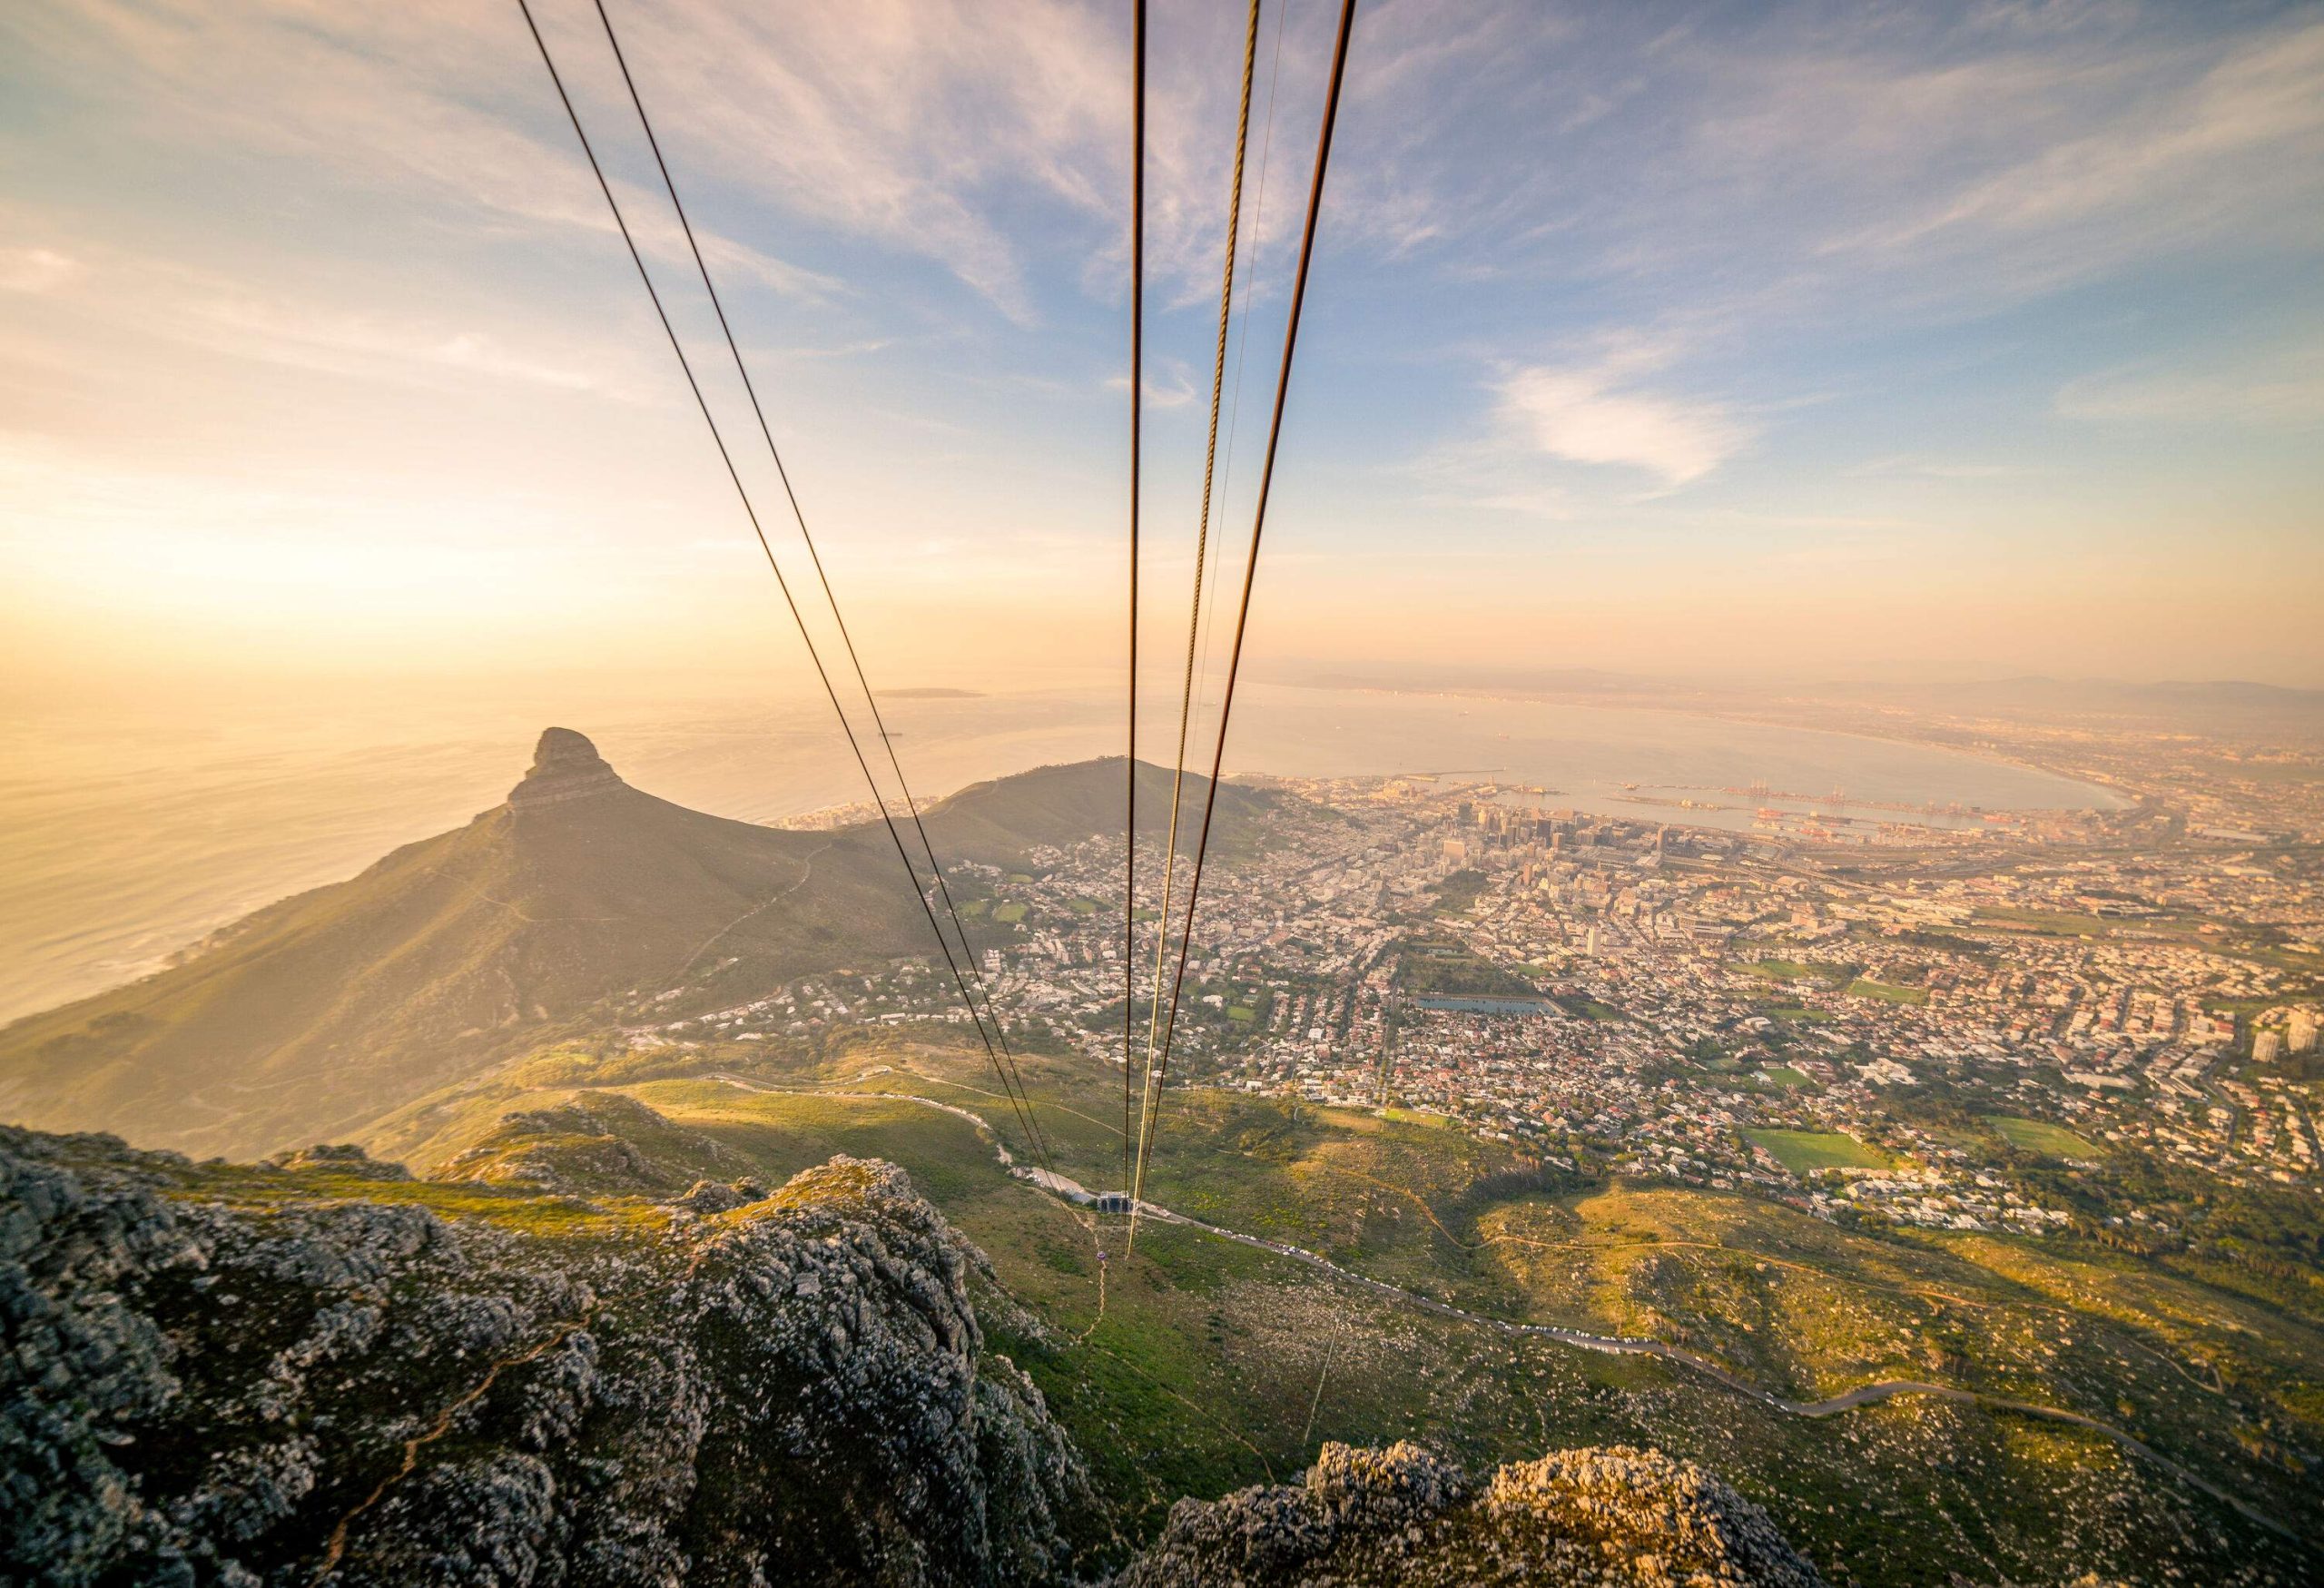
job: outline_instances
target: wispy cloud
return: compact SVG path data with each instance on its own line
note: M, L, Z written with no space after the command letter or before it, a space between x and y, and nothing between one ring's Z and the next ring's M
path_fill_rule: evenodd
M753 361L764 358L797 360L832 360L862 358L897 347L899 339L889 337L859 339L832 345L797 345L752 350L747 356Z
M1158 370L1148 370L1143 381L1145 403L1150 407L1167 409L1187 406L1196 399L1196 391L1185 367L1172 362ZM1127 394L1130 387L1127 374L1107 378L1102 383L1105 390Z
M1385 252L1406 247L1444 280L1590 283L1630 317L1670 306L1668 291L1740 326L1990 311L2070 283L2105 279L2201 245L2240 251L2312 247L2324 239L2324 24L2106 5L1830 9L1797 4L1707 12L1674 30L1632 7L1573 12L1487 0L1440 44L1371 72L1378 98L1352 106L1344 204L1364 209ZM1365 42L1403 44L1401 22L1376 14Z
M545 361L511 349L501 338L479 330L455 330L229 297L192 305L192 313L179 322L190 338L212 348L291 365L337 372L474 375L567 390L621 395L601 372Z
M67 255L47 248L34 247L0 248L0 291L34 294L46 293L72 281L82 271L78 262Z
M1895 477L1972 481L2032 478L2045 471L2038 466L1905 455L1896 455L1870 459L1855 467L1849 473L1861 478Z
M2102 426L2313 427L2324 409L2316 340L2324 243L2324 30L2312 7L1981 0L1871 8L1827 0L1684 8L1370 0L1361 9L1287 435L1285 544L1327 522L1334 558L1399 567L1420 524L1438 556L1521 589L1545 545L1657 581L1656 539L1757 564L1784 540L1905 545L1951 532L2066 545L2085 523L2137 524L2175 478L2216 485L2223 529L2279 554L2315 516L2294 447L2127 449ZM602 525L656 557L725 531L732 503L515 8L504 1L54 0L0 9L0 158L21 179L0 203L0 419L62 444L221 477L112 478L102 467L19 476L7 490L28 544L109 577L79 529L111 504L157 538L180 521L392 540L399 512L522 535L522 513L458 515L448 498L537 480L542 517ZM1117 575L1128 181L1127 10L1106 0L608 0L792 462L829 502L835 557L920 547L916 588L931 592L1005 532L1011 564L1058 615ZM1167 469L1198 456L1243 32L1238 6L1157 8L1149 104L1147 405ZM1256 285L1235 488L1251 488L1334 8L1271 4L1253 113L1268 185L1246 173L1242 281ZM752 429L588 0L536 5L721 418ZM724 542L667 564L709 567Z
M1499 382L1500 414L1528 443L1548 456L1576 464L1624 466L1658 475L1668 488L1685 486L1710 473L1748 442L1751 429L1722 404L1666 394L1628 383L1617 365L1590 367L1536 366L1519 370Z
M1027 185L1081 207L1100 206L1108 134L1121 114L1108 64L1120 49L1098 17L1082 7L1035 0L973 8L943 0L868 0L846 6L746 7L687 3L630 26L626 39L649 97L686 108L670 131L687 166L715 171L718 182L771 197L812 222L934 261L1020 321L1035 313L1018 250L998 213Z
M40 293L50 316L68 311L150 338L229 357L369 380L431 383L480 378L631 400L645 390L628 347L601 342L577 344L570 333L503 317L487 324L453 311L419 310L288 291L264 279L234 277L183 262L89 244L66 252L44 247L15 251L23 263L0 254L0 288ZM20 353L26 335L0 340L0 353Z
M2024 273L2032 287L2102 273L2133 257L2176 251L2231 227L2255 236L2324 233L2317 214L2276 208L2318 193L2324 160L2324 24L2312 24L2232 49L2191 82L2126 94L2088 121L2007 149L1984 170L1901 207L1902 212L1827 243L1833 250L1974 252ZM2071 97L2074 77L2168 74L2166 61L2131 55L2102 65L2072 61L2053 64L2047 74ZM2029 85L2043 74L2019 63L2014 74ZM1977 102L1965 94L1963 112Z
M2063 417L2085 421L2304 429L2324 423L2324 340L2256 352L2235 363L2220 360L2199 366L2140 365L2092 375L2068 382L2056 395L2055 409Z
M250 0L250 4L143 5L124 0L67 0L66 4L10 11L0 29L25 61L110 102L119 124L177 146L193 139L332 166L378 188L409 190L468 206L507 222L610 232L613 225L555 105L514 7L474 7L429 0L381 7L318 8L296 0ZM838 282L708 227L701 230L713 266L790 294L818 298L839 290ZM623 182L615 179L642 243L674 264L687 261L675 220L647 188ZM611 152L639 137L625 119L600 106Z

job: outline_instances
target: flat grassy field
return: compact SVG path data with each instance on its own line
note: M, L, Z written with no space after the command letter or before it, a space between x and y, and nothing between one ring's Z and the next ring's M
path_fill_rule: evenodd
M1742 1134L1774 1155L1787 1169L1798 1173L1834 1168L1878 1169L1891 1167L1892 1160L1885 1154L1841 1132L1748 1129Z
M2075 1133L2050 1123L2021 1116L1986 1116L1984 1122L2016 1148L2051 1157L2090 1160L2103 1157L2102 1149Z
M1928 1002L1929 995L1926 989L1886 983L1859 977L1850 982L1846 989L1848 995L1901 1005L1922 1006Z

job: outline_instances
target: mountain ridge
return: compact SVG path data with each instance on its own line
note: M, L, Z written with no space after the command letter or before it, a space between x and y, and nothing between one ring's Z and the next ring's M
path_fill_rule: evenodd
M903 881L888 833L877 824L800 833L694 812L628 785L580 733L556 726L542 734L532 765L506 799L458 828L398 847L351 878L285 898L222 929L182 962L140 981L0 1027L0 1117L44 1129L112 1129L141 1143L202 1153L255 1155L322 1137L346 1136L401 1103L559 1034L635 990L680 986L673 1011L746 1001L795 978L863 962L934 954L926 918ZM976 784L929 807L924 817L940 858L1016 868L1035 853L1119 829L1120 760L1053 766ZM1167 800L1167 770L1140 764L1147 810ZM1228 789L1220 803L1229 813L1258 808L1274 796Z

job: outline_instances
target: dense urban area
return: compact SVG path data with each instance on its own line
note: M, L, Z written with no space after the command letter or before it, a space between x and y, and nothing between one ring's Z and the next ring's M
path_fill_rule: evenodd
M1750 788L1626 792L1636 815L1578 813L1547 789L1446 776L1267 782L1229 831L1204 894L1172 1042L1170 1082L1378 1110L1506 1142L1557 1168L1760 1191L1835 1220L2035 1232L2077 1221L2127 1242L2170 1238L2170 1195L2109 1196L2126 1161L2241 1187L2314 1190L2324 903L2313 851L2324 817L2266 753L2203 749L2200 767L2076 743L2073 770L2111 787L2085 811L1918 811ZM997 1004L1014 1023L1118 1064L1124 1039L1118 839L1031 854L1022 871L964 867L952 881L985 947ZM640 1040L796 1037L847 1024L962 1020L942 966L905 962L807 982L745 1007L635 1033ZM1147 1027L1165 858L1157 843L1143 864L1138 1028ZM1184 863L1173 878L1173 918L1183 919ZM2057 763L2056 744L2016 747Z

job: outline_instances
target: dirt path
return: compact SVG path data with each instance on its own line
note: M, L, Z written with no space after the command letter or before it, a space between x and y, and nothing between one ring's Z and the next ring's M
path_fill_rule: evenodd
M795 893L812 878L814 860L832 847L832 843L826 843L801 858L802 873L795 881L726 924L694 951L673 980L681 981L707 951L744 922Z
M1475 1313L1353 1271L1304 1248L1233 1230L1147 1203L1140 1211L1154 1218L1298 1262L1345 1283L1440 1317L1519 1336L1551 1340L1572 1347L1607 1354L1652 1356L1683 1366L1768 1408L1794 1416L1821 1419L1912 1394L1978 1405L1987 1409L2062 1423L2096 1433L2274 1534L2305 1543L2301 1534L2118 1427L2067 1409L1920 1381L1891 1380L1871 1383L1827 1399L1807 1403L1785 1398L1752 1384L1707 1358L1654 1337L1600 1335L1551 1325L1519 1322ZM706 1077L747 1090L788 1095L912 1102L965 1119L992 1141L1000 1163L1017 1173L1007 1149L982 1118L954 1105L911 1094L798 1090L764 1086L723 1073ZM1054 1189L1080 1190L1071 1181L1065 1181Z
M2299 1534L2118 1427L2070 1410L1951 1386L1905 1380L1878 1381L1821 1401L1803 1402L1782 1397L1752 1384L1708 1359L1654 1337L1605 1336L1549 1325L1519 1322L1472 1312L1349 1270L1306 1249L1247 1235L1157 1208L1147 1208L1151 1217L1296 1261L1354 1286L1435 1315L1509 1334L1549 1339L1571 1346L1607 1354L1651 1356L1679 1364L1772 1409L1797 1417L1824 1418L1911 1394L1975 1404L1985 1408L2067 1424L2101 1435L2257 1524L2282 1536L2304 1542Z

